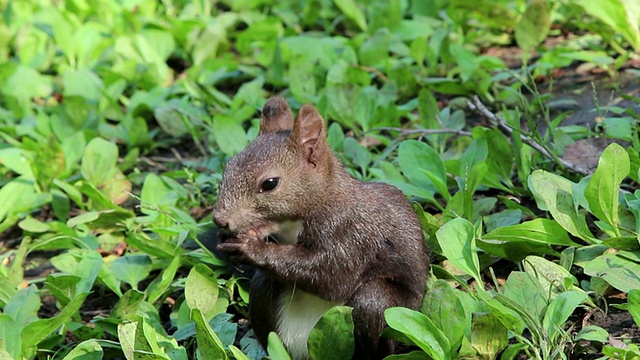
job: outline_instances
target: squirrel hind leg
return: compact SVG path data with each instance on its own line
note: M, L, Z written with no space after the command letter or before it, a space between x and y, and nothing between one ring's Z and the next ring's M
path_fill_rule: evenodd
M275 311L278 306L278 299L279 295L282 291L282 285L273 278L269 276L262 271L257 269L251 281L250 290L249 316L251 322L251 326L258 340L266 351L267 347L267 341L269 333L276 330L276 324L277 320Z
M393 354L396 348L396 342L390 339L380 337L380 334L386 325L384 318L384 312L387 308L399 306L412 307L415 302L411 295L407 292L399 291L397 287L383 279L375 279L358 287L358 290L347 304L353 307L352 315L354 320L355 329L355 350L353 359L382 359L387 356Z

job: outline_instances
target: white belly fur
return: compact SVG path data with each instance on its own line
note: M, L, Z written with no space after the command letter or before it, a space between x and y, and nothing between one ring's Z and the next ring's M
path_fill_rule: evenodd
M324 313L332 307L342 304L328 301L306 292L293 288L289 288L282 293L279 298L279 311L277 325L277 332L279 337L287 348L293 359L298 360L309 358L307 347L307 341L310 332Z

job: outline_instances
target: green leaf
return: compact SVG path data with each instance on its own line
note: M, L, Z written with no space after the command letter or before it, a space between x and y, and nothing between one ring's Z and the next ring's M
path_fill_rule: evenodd
M141 292L134 289L129 289L119 300L112 312L112 316L118 319L127 320L132 321L137 311L144 299L144 293Z
M475 241L475 230L472 224L467 220L460 218L456 218L443 225L436 233L436 237L444 255L453 265L473 277L481 286L482 282L480 274L480 268Z
M615 33L620 33L631 45L636 51L640 50L640 28L637 21L640 17L640 9L633 0L614 0L608 1L586 0L577 0L575 3L583 7L588 14L600 20L613 29Z
M624 256L627 252L625 251L620 251L617 253L606 253L596 257L589 261L576 261L576 265L583 267L586 275L593 276L597 276L603 279L615 288L624 292L628 292L634 289L640 289L640 279L635 275L640 273L640 262L630 260ZM639 254L640 252L635 252L635 254Z
M142 203L141 211L145 214L152 214L157 212L157 210L151 207L160 207L163 205L167 205L174 206L178 199L178 194L165 183L161 177L153 173L149 173L145 178L141 192L140 199Z
M589 204L590 211L599 219L605 222L613 229L617 236L620 236L618 209L620 206L619 196L621 183L628 176L630 169L630 165L629 158L624 148L616 143L612 143L603 152L599 160L597 169L589 181L585 191L585 196Z
M117 259L110 264L111 270L118 280L125 282L131 285L133 289L138 289L138 283L148 277L150 272L152 269L152 263L150 257L145 254L143 255L126 255Z
M553 339L560 329L561 330L565 323L574 311L586 297L586 292L568 291L557 296L549 305L545 313L543 321L543 325L550 339Z
M291 357L287 351L286 348L275 332L270 332L268 336L268 342L267 351L271 359L276 360L291 360Z
M412 184L429 190L433 189L438 191L445 199L451 199L448 189L446 171L444 164L435 150L425 143L414 140L408 140L403 142L398 149L398 162L403 173Z
M518 45L523 51L523 57L528 60L531 50L545 40L550 29L551 21L551 16L547 0L530 0L527 7L515 30L515 38Z
M353 308L345 306L336 306L328 310L319 320L309 334L308 343L309 356L313 359L327 359L331 358L342 359L349 359L353 356L354 348L354 323L351 315Z
M541 320L548 304L547 297L547 289L542 287L538 282L536 278L526 272L515 271L510 273L503 288L503 295L508 298L519 304L526 304L523 310L534 319Z
M471 333L471 345L480 357L482 359L495 359L500 352L508 345L508 335L507 328L491 313L474 313L473 315Z
M11 317L15 322L16 326L20 329L33 322L39 319L37 315L39 308L40 310L41 303L37 288L34 285L30 285L29 287L22 289L14 296L7 303L3 309L3 312Z
M194 307L191 311L192 318L195 322L196 326L197 353L198 359L202 360L213 359L226 359L228 358L222 343L216 334L211 328L208 323L204 320L203 315L199 308Z
M442 331L449 341L452 351L456 351L460 346L464 337L468 324L464 306L451 287L445 280L437 280L426 294L422 302L421 312L430 318L434 325Z
M229 345L229 349L233 356L236 360L250 360L250 358L242 352L243 351L237 348L237 347L233 345Z
M538 282L542 289L542 293L551 295L552 297L566 290L565 285L565 279L569 279L573 282L577 282L572 274L567 270L561 266L541 257L535 256L528 256L523 262L523 267L526 273ZM575 287L575 291L583 291L576 287Z
M153 303L157 301L169 287L172 283L175 277L176 273L179 268L181 264L180 256L175 256L169 264L153 282L149 285L145 291L147 295L147 300L149 303Z
M58 328L69 320L72 316L77 314L84 301L88 294L89 293L84 293L77 296L54 317L35 321L27 325L21 332L21 338L23 346L23 354L27 351L36 346Z
M356 23L356 24L362 31L367 32L367 25L364 13L357 5L356 1L352 0L333 0L337 7L349 18Z
M548 219L540 218L516 225L500 227L482 236L482 239L488 241L513 242L531 242L555 245L578 246L578 244L572 241L565 230L556 222Z
M104 354L102 348L99 344L95 339L91 339L83 342L75 346L62 360L101 360Z
M521 306L518 312L509 305L514 304L518 306L516 302L514 302L502 295L498 295L486 302L490 312L510 331L518 335L522 334L525 328L525 322L520 313L526 314L526 312Z
M186 301L192 311L195 309L199 309L203 315L208 319L214 316L215 303L219 293L218 285L216 277L213 271L207 266L203 264L196 264L190 271L185 284L185 295Z
M81 172L84 179L94 186L98 186L109 180L115 175L118 156L118 150L115 144L102 138L96 137L89 142L86 147L83 154L81 164Z
M385 318L389 326L393 329L403 334L426 353L434 359L438 360L451 359L452 351L449 341L443 332L435 326L435 324L425 315L419 312L405 308L397 307L385 309Z
M220 148L226 155L233 155L242 151L245 147L247 145L246 134L244 130L237 120L230 116L223 114L217 114L213 120L213 137Z
M156 334L143 317L136 322L123 323L119 324L117 329L118 337L123 352L127 360L132 360L141 358L153 360L171 360L165 353L164 349L160 348Z
M576 341L580 340L595 341L599 342L604 344L608 342L610 334L604 329L598 326L591 325L581 329L578 333L575 338Z
M640 326L640 289L634 289L629 291L627 298L628 302L628 306L629 312L632 316L637 326Z
M0 349L4 350L10 355L12 359L17 359L20 353L21 349L21 342L20 333L21 327L17 325L13 318L9 315L5 313L0 313Z
M0 187L0 229L2 229L2 221L11 216L25 212L29 212L33 209L38 208L46 203L50 198L50 194L44 194L36 192L34 180L24 176L20 176L11 180Z
M542 170L535 170L529 178L529 187L532 191L539 208L542 210L548 210L556 221L566 230L573 235L591 243L597 242L589 230L584 215L578 212L576 200L573 195L573 183L566 179L557 175L552 174Z
M62 77L63 88L64 90L63 95L66 97L77 96L85 99L85 100L97 103L102 96L103 84L100 78L93 72L87 69L80 69L78 70L69 70L65 71Z

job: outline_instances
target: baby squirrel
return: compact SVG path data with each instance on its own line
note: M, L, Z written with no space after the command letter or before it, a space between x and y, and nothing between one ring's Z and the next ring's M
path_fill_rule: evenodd
M218 245L218 249L236 262L247 263L255 267L256 271L251 281L249 312L251 324L260 342L266 347L268 333L275 330L295 360L308 358L307 339L311 330L325 311L336 305L352 306L355 326L355 359L377 359L394 352L394 342L379 336L385 325L384 310L399 305L417 310L424 296L429 262L420 222L403 193L393 186L382 183L361 182L348 175L327 144L323 118L313 106L304 105L295 120L285 99L275 96L264 105L258 136L247 148L229 161L223 176L218 200L213 209L214 222L233 234L230 239Z

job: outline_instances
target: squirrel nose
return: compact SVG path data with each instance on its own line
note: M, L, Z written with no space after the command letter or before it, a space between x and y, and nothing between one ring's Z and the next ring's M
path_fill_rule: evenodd
M229 224L227 220L220 216L220 214L214 211L213 214L213 220L216 225L221 228L225 228L225 229L229 227Z

